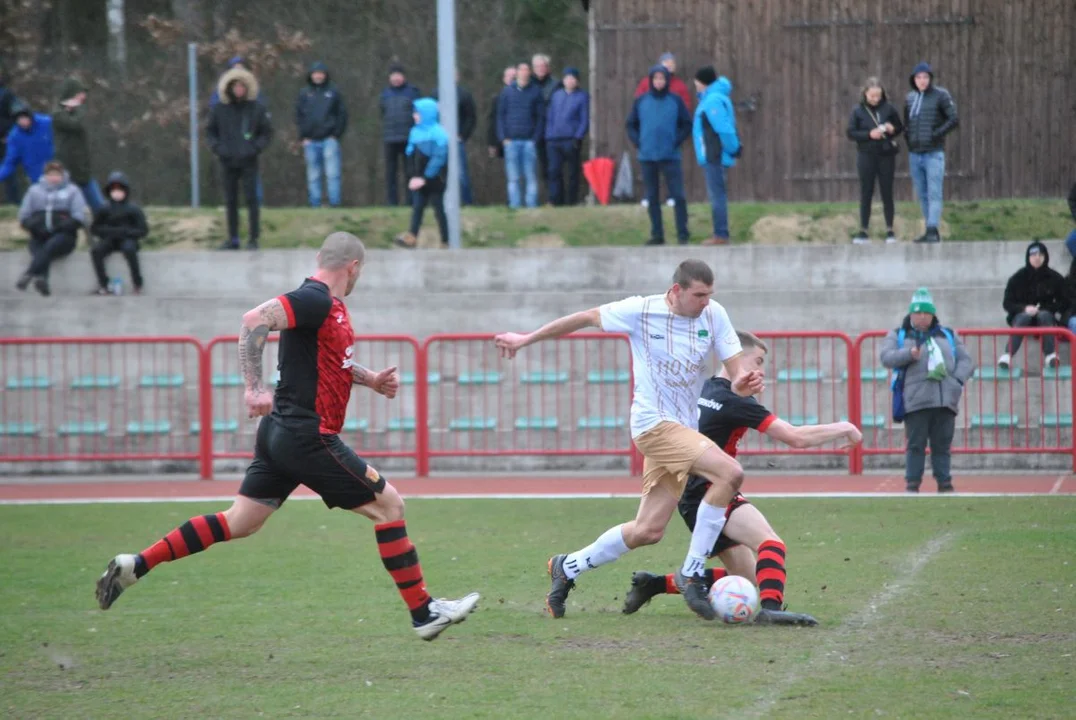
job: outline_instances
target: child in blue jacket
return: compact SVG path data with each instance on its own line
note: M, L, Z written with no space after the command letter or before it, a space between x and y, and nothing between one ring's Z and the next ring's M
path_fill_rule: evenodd
M409 134L406 153L409 180L408 187L413 194L411 222L409 232L396 237L395 241L398 246L414 249L417 245L417 239L426 205L432 205L439 228L443 245L447 247L448 241L447 219L444 208L444 194L446 186L448 157L448 135L438 121L438 103L431 98L421 98L413 102L415 124Z

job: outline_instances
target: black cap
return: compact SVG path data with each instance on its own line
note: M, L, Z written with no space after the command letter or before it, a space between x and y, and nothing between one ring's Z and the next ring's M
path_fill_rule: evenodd
M713 66L704 66L697 71L694 78L704 85L710 85L717 81L717 73Z

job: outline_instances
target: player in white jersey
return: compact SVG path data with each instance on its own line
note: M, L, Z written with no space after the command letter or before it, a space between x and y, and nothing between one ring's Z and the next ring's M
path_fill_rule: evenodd
M742 366L740 341L724 308L712 299L714 280L712 269L700 260L686 260L675 269L672 287L663 295L632 297L555 320L530 334L502 333L494 339L504 356L511 358L523 347L590 327L629 335L635 385L631 413L631 438L645 458L642 497L635 519L607 530L593 544L573 553L555 555L548 561L552 586L547 598L548 611L556 618L564 616L566 600L578 574L611 562L635 548L660 542L690 474L700 475L712 483L701 504L686 559L675 580L690 609L709 621L716 616L706 597L705 560L725 525L725 509L742 485L743 472L738 462L697 430L697 399L708 372L709 353L716 352L732 380L733 391L746 397L762 391L763 374Z

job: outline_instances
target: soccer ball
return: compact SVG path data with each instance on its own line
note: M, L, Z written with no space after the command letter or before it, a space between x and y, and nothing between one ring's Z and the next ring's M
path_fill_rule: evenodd
M754 620L759 607L759 597L757 589L750 581L742 577L729 575L716 581L711 587L709 593L709 600L718 617L726 624L736 624L749 623Z

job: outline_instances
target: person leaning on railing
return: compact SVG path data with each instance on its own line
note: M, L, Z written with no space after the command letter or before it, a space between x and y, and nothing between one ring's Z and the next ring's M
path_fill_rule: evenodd
M932 471L940 492L953 492L950 464L950 452L955 430L955 422L965 382L970 378L974 369L974 363L956 332L939 324L932 296L926 288L920 288L914 293L909 309L900 326L887 334L880 349L880 360L882 365L903 375L903 392L904 423L906 435L905 478L907 492L918 493L925 468L925 458L928 441L930 446Z

